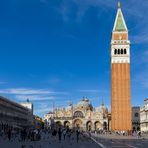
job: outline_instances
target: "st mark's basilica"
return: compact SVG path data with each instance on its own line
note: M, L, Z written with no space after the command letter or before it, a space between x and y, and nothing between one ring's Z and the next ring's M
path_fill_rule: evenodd
M54 112L50 112L48 113L44 116L44 120L46 121L47 126L51 127L54 126L59 126L73 128L79 128L82 130L108 130L109 128L109 121L110 123L109 117L110 119L107 107L106 108L103 102L100 106L99 106L96 108L95 109L89 99L85 98L82 98L77 104L75 107L73 104L74 103L70 103L68 107L64 108L58 108L54 109Z

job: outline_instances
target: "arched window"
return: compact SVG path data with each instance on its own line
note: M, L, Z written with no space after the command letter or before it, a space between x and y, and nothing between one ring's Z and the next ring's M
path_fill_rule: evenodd
M118 54L120 54L120 49L118 49Z
M127 50L125 48L124 50L124 54L127 54Z
M78 118L83 118L84 116L82 112L81 111L77 111L74 113L74 117L76 118L80 117Z
M115 49L114 52L115 56L117 53L117 49Z
M123 49L121 49L121 54L123 54Z

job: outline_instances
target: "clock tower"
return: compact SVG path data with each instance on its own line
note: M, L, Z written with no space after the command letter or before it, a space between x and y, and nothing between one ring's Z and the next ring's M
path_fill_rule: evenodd
M120 2L118 2L118 8L116 17L112 33L111 46L111 95L111 128L114 132L116 130L123 131L127 131L132 130L131 108L131 104L130 87L130 42L128 38L128 30L122 13L120 5Z

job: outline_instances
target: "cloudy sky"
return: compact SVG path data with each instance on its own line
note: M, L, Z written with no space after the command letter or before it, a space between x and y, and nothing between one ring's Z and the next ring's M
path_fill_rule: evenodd
M0 94L18 102L24 101L28 98L34 103L35 113L41 116L45 113L52 109L53 103L57 107L62 107L69 104L72 100L75 104L84 96L86 96L92 100L93 104L97 107L103 100L106 105L110 107L110 46L111 34L117 10L117 0L4 0L0 2ZM132 105L142 105L145 98L148 97L148 23L147 19L148 11L148 2L145 0L121 0L121 6L129 31L129 37L131 41L131 89Z

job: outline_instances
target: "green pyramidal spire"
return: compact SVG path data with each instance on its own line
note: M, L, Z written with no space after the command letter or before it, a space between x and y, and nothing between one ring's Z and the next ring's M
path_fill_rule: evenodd
M116 32L121 31L127 31L127 27L125 21L120 7L119 6L121 5L118 4L118 9L116 18L113 31L118 31Z

